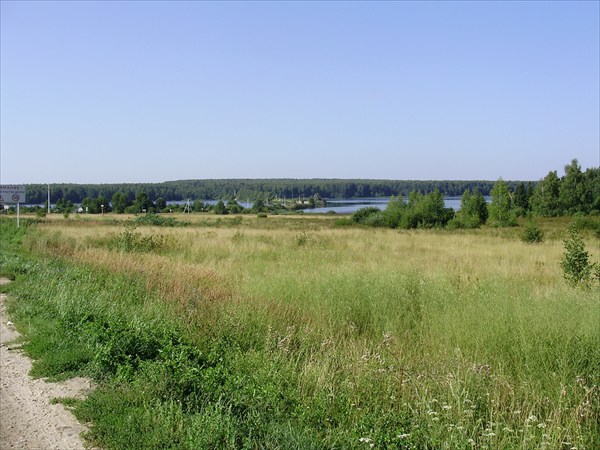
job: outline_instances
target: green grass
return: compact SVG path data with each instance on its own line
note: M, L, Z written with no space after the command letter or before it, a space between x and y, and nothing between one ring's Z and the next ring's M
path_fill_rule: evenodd
M241 221L224 223L205 218L182 229L140 227L135 240L164 235L170 246L140 250L111 244L123 234L122 224L61 222L41 224L18 232L2 221L2 270L17 280L10 285L9 313L29 341L24 347L35 359L33 374L58 378L81 374L97 379L98 386L85 400L67 400L79 419L92 424L87 439L104 448L569 448L600 447L600 329L600 306L596 290L573 288L565 283L559 266L563 218L539 223L548 238L534 247L520 241L520 229L440 230L402 232L335 226L336 218L245 218ZM587 241L595 259L594 237L587 234Z

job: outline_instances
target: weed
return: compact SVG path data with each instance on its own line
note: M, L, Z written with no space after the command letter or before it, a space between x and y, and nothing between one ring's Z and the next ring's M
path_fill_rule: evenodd
M311 234L307 232L302 232L295 237L295 245L299 247L301 247L307 245L312 238L312 234Z

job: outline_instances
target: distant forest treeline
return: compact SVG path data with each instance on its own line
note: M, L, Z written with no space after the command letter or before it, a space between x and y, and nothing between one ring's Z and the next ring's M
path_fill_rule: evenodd
M165 201L200 200L216 200L237 197L240 201L275 198L307 198L317 194L324 198L385 197L401 195L406 196L413 191L424 194L432 192L437 189L446 196L461 196L465 190L478 191L485 195L489 194L495 182L482 180L468 181L454 180L436 181L345 179L217 179L213 180L186 180L157 183L95 184L50 184L51 200L60 199L74 203L81 203L86 197L111 199L116 192L124 193L129 201L133 201L139 192L145 192L152 201L162 197ZM27 203L40 204L46 202L48 186L44 184L31 184L26 186ZM509 180L508 185L514 190L519 182Z

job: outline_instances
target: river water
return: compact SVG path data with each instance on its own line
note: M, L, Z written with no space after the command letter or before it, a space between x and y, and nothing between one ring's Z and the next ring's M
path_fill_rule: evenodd
M386 208L390 200L390 197L376 197L372 198L359 198L337 199L327 199L327 206L323 208L319 208L305 209L304 212L309 213L327 213L332 211L339 214L349 214L353 213L359 209L367 207L376 207L382 210ZM448 196L444 198L445 207L454 209L456 211L460 209L461 197Z
M328 205L323 208L309 208L302 210L306 213L314 213L321 214L333 212L340 214L351 214L360 209L366 207L376 207L382 210L386 209L391 197L370 197L368 198L348 198L326 199ZM445 207L454 209L456 211L460 209L461 197L457 196L448 196L444 198ZM237 201L243 208L251 208L254 203L250 201ZM170 204L185 204L187 201L174 201L166 203ZM217 200L203 200L203 203L216 204ZM489 198L485 197L488 202Z

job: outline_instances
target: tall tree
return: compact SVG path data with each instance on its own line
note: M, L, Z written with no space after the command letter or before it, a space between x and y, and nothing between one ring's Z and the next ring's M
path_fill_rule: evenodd
M461 198L461 208L457 216L459 226L466 228L476 228L485 223L488 217L488 213L487 204L482 194L478 191L472 194L467 188Z
M129 206L127 197L125 193L121 192L117 192L112 196L111 203L113 212L121 214L125 212L125 209Z
M154 209L154 205L150 199L147 193L143 191L139 191L136 197L134 205L136 208L136 212L150 212Z
M507 183L500 178L494 185L491 192L491 203L489 207L489 217L492 225L501 227L512 226L516 224L515 214L512 208L511 194Z
M586 210L585 197L584 177L577 159L572 159L571 164L565 165L565 174L560 183L558 195L558 202L561 214L570 214Z
M559 195L560 181L556 171L550 171L545 178L538 183L530 200L533 212L537 215L548 217L560 215Z
M522 182L517 185L515 190L514 197L514 206L520 209L520 213L524 215L529 209L529 202L526 185Z

